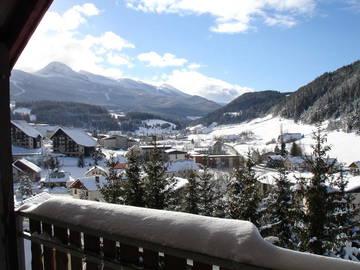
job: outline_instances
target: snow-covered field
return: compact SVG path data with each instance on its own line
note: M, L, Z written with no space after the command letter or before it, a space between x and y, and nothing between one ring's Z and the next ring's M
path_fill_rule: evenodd
M254 140L245 143L239 144L234 143L233 145L240 154L245 154L248 150L250 148L269 151L273 151L276 144L266 144L274 139L276 140L280 134L281 126L284 133L303 133L304 138L296 142L305 150L306 154L311 152L312 136L312 132L317 128L314 126L300 123L296 123L292 120L269 116L256 119L246 123L230 125L223 125L212 128L211 132L204 134L198 134L190 135L189 138L199 142L204 141L213 141L217 137L229 135L237 135L245 131L252 131L254 134ZM329 153L330 157L338 158L339 162L343 162L347 165L354 161L360 160L360 136L353 133L349 133L334 131L328 132L328 143L332 148ZM291 147L291 143L287 144L288 151ZM326 127L326 122L323 126Z
M135 131L135 134L140 135L151 135L162 134L177 133L175 124L170 122L158 119L150 119L142 121L143 126L139 127L139 129Z

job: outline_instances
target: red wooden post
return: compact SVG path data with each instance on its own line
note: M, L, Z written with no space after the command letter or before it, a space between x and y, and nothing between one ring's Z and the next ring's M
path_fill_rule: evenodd
M114 260L117 259L117 250L116 241L110 240L104 238L103 241L103 247L104 259L110 260ZM103 270L111 270L113 269L107 266L104 266Z
M44 245L43 247L44 253L43 251L44 261L44 268L47 269L51 270L55 270L54 256L54 252L53 248L48 247ZM42 225L43 233L45 233L50 237L52 237L52 228L51 224L48 224L43 222Z
M165 255L165 269L168 270L182 270L186 269L187 263L187 259L173 256L166 254Z
M97 254L100 256L100 241L99 237L87 234L84 233L84 250L85 252L89 252ZM100 266L99 264L92 262L91 261L91 260L86 259L86 270L98 270Z
M33 242L31 242L31 250L32 258L31 262L32 270L47 270L43 268L42 253L41 245L37 243ZM41 228L40 221L37 221L29 219L30 231L31 234L36 233L40 234L41 232Z
M80 250L82 245L81 244L81 233L77 231L74 231L70 230L70 235L69 239L70 245ZM81 270L83 269L82 264L82 257L78 257L74 255L71 255L71 270Z
M56 270L68 270L68 254L58 250L56 250L55 256ZM54 226L54 238L58 239L63 245L68 245L68 232L67 228L57 227L59 226Z

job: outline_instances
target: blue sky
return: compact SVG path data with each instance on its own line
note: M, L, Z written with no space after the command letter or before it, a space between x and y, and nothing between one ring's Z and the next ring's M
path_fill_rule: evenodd
M219 102L227 102L244 92L266 90L293 91L327 71L332 71L344 65L360 59L360 0L184 0L100 0L94 1L55 0L15 68L34 72L52 61L61 61L76 70L84 70L115 78L126 77L138 79L157 84L168 83L187 93L200 95Z

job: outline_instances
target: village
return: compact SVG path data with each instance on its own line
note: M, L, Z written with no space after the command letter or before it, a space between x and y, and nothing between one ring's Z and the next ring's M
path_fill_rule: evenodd
M238 148L234 146L234 142L245 143L252 140L252 134L248 131L237 134L216 137L214 140L197 140L195 136L205 134L209 131L195 127L189 128L177 134L163 132L155 134L122 134L118 131L113 132L92 134L81 129L30 123L22 120L12 120L11 124L14 188L15 199L17 206L21 205L24 201L33 200L33 196L37 197L52 195L57 196L66 196L89 200L104 201L98 189L107 182L108 170L105 163L112 155L117 163L115 167L117 173L122 180L126 182L127 151L132 148L137 148L140 152L143 160L149 159L150 152L156 147L161 151L166 168L166 177L175 177L177 181L176 188L180 190L188 183L187 178L189 171L200 172L206 165L210 169L216 180L220 182L230 178L233 171L244 158L244 153L239 153ZM260 196L271 189L279 167L284 166L289 173L289 179L294 185L300 176L305 177L310 174L307 167L307 161L308 157L303 154L300 146L295 143L305 136L301 133L279 133L278 137L271 141L274 151L266 151L252 150L251 154L256 163L255 170L258 176L258 191ZM354 205L360 206L360 182L357 178L360 174L360 160L345 164L335 158L329 157L326 162L333 164L336 171L342 171L348 178L350 183L347 189L355 198ZM24 175L31 180L31 196L24 196L21 191L21 179ZM282 153L282 147L287 147L286 153Z

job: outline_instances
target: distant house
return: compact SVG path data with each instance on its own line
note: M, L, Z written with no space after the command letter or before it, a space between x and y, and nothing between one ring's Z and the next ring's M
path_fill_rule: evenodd
M232 169L238 166L239 165L240 157L239 155L206 155L202 154L200 155L191 155L191 157L195 162L203 165L204 166L206 165L211 168L222 169L229 170L227 169Z
M167 158L168 161L183 160L185 160L187 157L187 152L178 150L176 149L167 149L169 150L165 150L165 151Z
M74 198L101 201L102 199L101 193L99 192L98 188L103 186L107 182L106 178L108 174L107 170L99 166L94 166L84 173L84 177L76 180L71 184L69 186L70 192Z
M284 165L287 170L294 171L305 171L307 168L307 164L304 158L300 157L294 157L290 156L286 158L284 162Z
M90 176L81 178L74 181L69 187L71 195L75 198L82 199L92 200L97 201L101 201L103 200L101 194L98 189L99 186L103 186L106 182L106 178L101 175L97 175L99 176Z
M36 165L33 163L25 159L19 159L12 163L13 172L13 176L14 182L18 182L20 180L21 176L25 175L27 176L34 182L40 181L41 177L41 168Z
M96 165L97 166L94 166L87 170L84 175L87 177L96 176L104 176L104 177L108 176L108 171L105 169L101 167Z
M113 149L127 149L138 143L138 142L126 136L120 135L111 135L103 138L99 139L98 143L104 147L104 148Z
M49 173L45 178L41 180L41 186L44 187L50 188L59 187L66 187L75 180L71 177L70 173L59 170L61 171L54 171Z
M217 141L209 147L209 153L213 155L224 155L225 153L224 147L224 143L220 141Z
M61 153L70 156L79 156L83 155L84 157L88 157L94 152L97 145L97 141L93 137L89 135L81 129L73 129L61 127L50 137L53 142L53 152L57 153Z
M32 149L41 148L41 143L42 137L40 133L33 127L26 122L27 121L18 120L14 120L12 121L11 122L11 136L12 144L19 147L28 149Z
M280 155L268 155L266 161L266 167L273 168L278 168L283 166L285 158Z
M278 136L278 140L279 144L281 142L288 143L296 141L301 139L304 138L304 135L300 133L283 133L283 134Z
M144 160L149 160L151 152L155 149L155 146L153 145L140 145L141 155ZM173 148L172 147L171 145L156 145L156 148L163 154L163 158L166 159L166 156L165 151Z
M350 170L351 173L355 175L359 175L360 173L360 161L356 161L354 162L353 162L348 166Z

